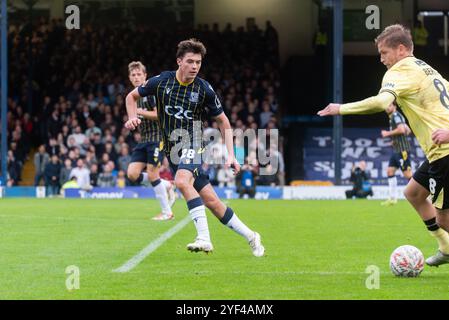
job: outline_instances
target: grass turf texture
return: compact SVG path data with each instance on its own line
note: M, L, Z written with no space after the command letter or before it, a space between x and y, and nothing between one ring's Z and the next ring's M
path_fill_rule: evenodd
M378 201L359 200L355 201L270 201L236 200L228 202L243 221L260 233L266 249L266 257L254 258L246 241L224 226L208 212L208 218L214 249L214 254L190 253L184 248L197 235L191 222L128 273L112 272L187 215L185 201L178 200L173 208L177 218L172 221L152 221L151 217L159 212L157 201L147 200L1 199L0 204L0 299L273 299L447 299L449 288L449 264L434 269L426 266L419 278L396 278L389 271L389 256L396 247L406 244L417 246L427 257L436 251L436 243L409 204L403 201L392 207L381 207ZM74 265L80 268L80 289L68 291L66 287L66 266ZM368 290L364 284L369 274L364 271L370 264L380 267L380 289Z

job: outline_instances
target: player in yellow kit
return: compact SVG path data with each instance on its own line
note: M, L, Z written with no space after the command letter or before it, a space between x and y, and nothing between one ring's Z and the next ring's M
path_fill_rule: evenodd
M396 24L387 27L375 40L380 56L380 60L388 69L383 78L382 86L378 95L354 103L340 104L332 103L317 113L321 116L355 114L367 114L385 111L393 101L400 107L426 156L427 160L421 165L409 182L404 192L405 196L421 217L430 233L436 238L439 246L437 254L427 259L426 263L431 266L438 266L445 263L449 263L449 115L449 83L434 69L423 61L413 56L413 44L410 31L401 25ZM432 203L426 198L432 194Z

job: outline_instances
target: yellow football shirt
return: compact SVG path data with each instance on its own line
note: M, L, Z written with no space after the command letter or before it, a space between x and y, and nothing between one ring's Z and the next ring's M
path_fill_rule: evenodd
M408 120L410 126L426 156L430 163L449 155L449 144L435 145L431 138L432 133L437 129L449 129L449 82L442 77L439 73L425 62L415 57L411 56L401 60L392 66L384 75L380 92L389 92L395 96L396 102Z

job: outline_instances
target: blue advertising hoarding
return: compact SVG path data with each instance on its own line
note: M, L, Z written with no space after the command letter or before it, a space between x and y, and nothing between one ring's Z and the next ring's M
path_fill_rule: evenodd
M367 171L373 184L380 185L387 185L387 169L390 158L393 152L390 139L380 137L381 129L369 128L346 128L343 130L342 147L342 182L345 184L350 184L349 180L353 165L362 160L366 161L367 167ZM334 175L332 129L324 128L308 128L305 135L303 153L305 180L334 181ZM416 139L413 137L409 138L411 149L410 157L412 166L412 172L416 171L417 167L425 160L425 156ZM405 185L407 182L398 171L398 182Z

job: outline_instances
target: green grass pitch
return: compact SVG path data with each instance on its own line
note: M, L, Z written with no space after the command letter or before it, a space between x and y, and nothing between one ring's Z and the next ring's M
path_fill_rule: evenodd
M214 249L214 254L190 253L184 247L195 238L194 226L191 222L126 274L113 272L159 236L177 224L187 215L186 203L179 199L174 206L176 220L160 222L149 219L158 212L158 202L151 200L0 199L0 299L220 299L295 299L447 299L449 295L449 265L433 269L426 266L419 278L396 278L390 272L388 263L391 252L400 245L410 244L420 248L426 257L436 252L436 243L409 204L402 200L395 207L382 208L379 201L281 201L232 200L228 203L249 226L260 232L266 251L266 257L254 258L246 241L224 226L208 212L208 218ZM80 269L79 289L68 291L66 268L73 265ZM364 271L371 265L379 266L380 272L379 289L368 289L365 284L370 275Z

